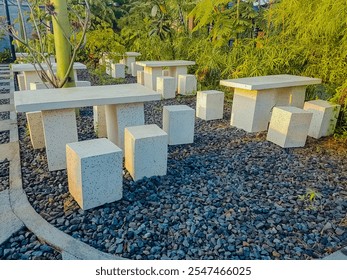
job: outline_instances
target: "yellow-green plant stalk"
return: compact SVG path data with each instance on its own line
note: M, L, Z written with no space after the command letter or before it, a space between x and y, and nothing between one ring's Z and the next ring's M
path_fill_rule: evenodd
M67 0L53 0L52 2L54 6L54 15L52 19L54 34L54 41L56 54L57 66L57 77L60 82L64 80L67 74L68 76L67 81L63 87L74 87L75 83L73 69L70 65L72 57L72 48L71 44L69 40L71 35L71 29L68 15L67 6Z

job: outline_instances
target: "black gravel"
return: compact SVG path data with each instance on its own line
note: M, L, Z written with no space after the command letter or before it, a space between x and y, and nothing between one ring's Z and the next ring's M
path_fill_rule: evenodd
M6 99L0 99L0 105L10 104L10 99L8 98L4 98Z
M19 115L19 122L23 183L29 200L37 212L53 225L76 238L102 251L132 259L314 259L321 258L347 245L347 173L346 162L347 148L345 143L340 143L341 151L329 147L329 138L318 140L309 138L304 148L283 149L267 141L265 133L248 133L229 126L230 105L226 104L223 120L209 121L196 120L194 144L169 147L167 176L147 178L134 183L128 172L124 169L123 200L86 211L81 210L68 192L66 171L48 172L44 150L34 151L25 132L25 115ZM180 98L149 103L145 105L146 123L154 123L161 126L163 105L182 104L195 108L195 98ZM78 118L79 140L93 138L92 108L83 108ZM305 195L309 187L315 190L318 197L311 202Z
M25 228L26 229L21 230L16 233L5 243L1 244L0 249L0 260L62 260L62 254L50 246L44 243L40 242L34 234Z
M0 94L6 94L10 93L10 90L7 88L0 87Z
M4 112L0 112L0 122L2 120L6 120L10 119L10 112L8 111Z
M10 131L1 131L0 134L0 144L2 144L9 143L10 141Z
M9 161L7 160L3 160L5 161L0 161L0 192L9 188Z

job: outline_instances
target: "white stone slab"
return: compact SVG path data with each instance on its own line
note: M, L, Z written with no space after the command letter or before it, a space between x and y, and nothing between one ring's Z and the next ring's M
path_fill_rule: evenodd
M94 130L96 134L99 138L106 138L107 136L106 117L105 110L105 105L101 106L93 106L93 116Z
M76 118L75 113L75 109L62 109L56 110L42 111L43 128L44 130L46 151L48 163L48 167L50 171L60 170L66 168L66 144L76 142L78 141ZM32 91L36 93L40 91Z
M122 175L123 169L123 154L122 150L107 139L98 139L66 144L67 170L69 191L82 209L86 210L122 199L123 189L122 185L123 179Z
M29 91L30 90L37 90L48 89L52 89L53 87L50 83L46 82L47 83L38 82L34 82L36 83L30 83ZM86 87L91 86L91 82L89 81L75 81L76 87Z
M37 91L22 91L14 93L14 101L17 112L25 112L45 110L50 110L66 108L73 108L111 104L124 104L136 102L142 102L160 100L161 96L160 94L139 84L120 84L122 85L101 86L49 89Z
M193 61L179 60L169 60L165 61L137 61L136 63L141 66L146 67L164 67L181 66L186 66L195 65L195 62Z
M195 114L195 110L185 105L173 105L169 106L163 106L163 130L168 134L169 140L169 145L176 145L194 143L194 134Z
M273 110L269 127L267 136L267 140L272 142L284 148L299 147L305 146L306 141L312 117L312 113L306 111L302 109L294 107L274 107Z
M223 118L224 104L224 92L219 91L215 90L210 90L206 91L198 91L197 93L196 116L204 120L214 120L221 119Z
M134 180L136 181L146 177L166 175L167 169L167 152L168 138L167 134L156 125L144 125L125 128L125 166Z
M176 79L173 77L163 76L157 78L157 93L158 91L161 95L163 99L168 99L175 98L176 86Z
M34 149L41 149L45 147L45 140L43 126L42 120L41 111L36 111L38 112L30 112L26 113L27 123L28 128L29 130L31 142Z
M130 104L108 105L105 106L106 123L107 133L108 139L122 149L124 148L124 130L126 127L143 125L145 121L144 114L144 103L132 103Z
M304 110L313 113L313 115L308 135L312 137L317 139L326 136L333 135L336 125L341 106L340 105L332 104L327 101L323 100L313 100L311 101L305 102L304 106Z
M179 75L178 78L178 94L183 95L191 95L196 93L197 89L197 81L195 75L185 74L183 75Z
M290 75L270 75L268 76L261 76L244 78L224 80L220 80L220 85L230 87L243 89L250 90L260 90L265 89L286 87L299 86L305 86L315 84L321 84L321 79L300 76Z
M18 72L35 71L36 69L40 71L41 69L45 70L45 71L49 69L48 65L44 63L41 64L42 68L42 69L40 68L38 64L34 65L35 64L26 63L24 64L11 64L12 71L14 72ZM78 62L75 62L73 66L73 69L76 70L80 70L87 69L86 65L83 64ZM52 63L52 69L55 70L57 69L57 65L56 63Z

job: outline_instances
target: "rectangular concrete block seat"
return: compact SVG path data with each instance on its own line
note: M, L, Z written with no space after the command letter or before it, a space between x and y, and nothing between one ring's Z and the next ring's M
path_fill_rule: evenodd
M306 141L308 134L311 121L313 114L297 107L284 106L282 107L274 107L273 110L267 135L267 140L272 142L284 148L299 147L305 146Z
M122 184L123 180L122 175L123 167L123 153L121 149L107 139L103 138L79 142L71 143L66 144L66 152L67 170L69 191L73 197L82 209L86 210L122 199L123 190Z
M312 101L305 102L304 106L304 110L313 113L313 115L308 135L312 137L317 139L326 136L333 135L336 125L341 106L336 104L332 104L327 101L323 100L314 100Z
M195 75L186 74L180 75L178 75L178 94L185 95L189 95L194 94L197 90L197 81Z
M176 86L176 80L174 77L162 76L161 77L157 77L157 92L159 92L162 96L163 99L166 99L175 98Z
M214 120L221 119L223 118L224 102L224 92L213 90L208 90L206 91L198 91L197 94L196 115L197 117L207 121L208 120Z
M145 177L158 176L164 176L167 172L167 164L168 136L166 132L165 132L156 125L152 124L153 125L145 125L129 127L125 128L124 138L125 166L134 180L135 181L139 180Z
M138 71L137 72L137 83L141 85L144 85L144 71L142 70Z
M163 129L168 135L169 141L169 145L189 144L194 142L194 134L195 114L195 110L185 105L174 105L170 106L163 106Z
M125 78L125 64L118 63L115 63L111 64L111 69L112 77L115 78Z

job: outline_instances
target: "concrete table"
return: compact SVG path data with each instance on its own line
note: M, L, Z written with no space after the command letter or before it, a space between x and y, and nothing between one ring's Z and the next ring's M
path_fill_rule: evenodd
M177 60L170 60L168 61L140 61L136 62L136 64L144 67L144 80L145 86L155 90L157 89L157 77L162 76L162 71L163 67L168 67L169 71L169 76L176 77L176 90L177 88L177 81L178 75L187 74L187 67L191 65L195 65L195 61Z
M291 106L303 108L305 97L306 85L320 84L322 79L291 75L271 75L269 76L263 76L225 80L221 80L219 85L235 88L234 93L231 120L231 125L243 129L248 132L255 132L266 131L271 117L272 108L276 106Z
M125 64L127 67L126 73L128 74L132 74L131 65L131 64L135 62L136 58L137 57L141 55L141 53L135 52L125 52L124 56L123 54L123 59L120 60L120 63Z
M65 147L67 143L77 142L77 129L75 112L75 108L89 106L106 105L106 122L108 139L114 143L120 148L124 148L124 128L130 126L144 125L144 102L149 101L160 100L161 95L139 84L120 84L122 85L100 86L73 88L49 89L34 91L18 91L14 93L14 98L15 108L17 112L25 112L42 111L42 118L44 130L48 167L50 171L64 169L66 168L66 152Z
M30 86L30 83L43 82L36 71L36 69L40 72L42 71L41 70L38 64L34 65L35 64L26 63L24 64L13 64L11 65L13 73L14 72L22 72L24 76L25 86L25 90L29 90ZM81 63L75 62L73 66L75 81L77 81L77 70L82 70L87 69L86 65L85 65ZM42 67L44 71L47 71L49 68L47 64L43 63L42 62ZM56 63L52 63L53 72L57 70L57 65Z

